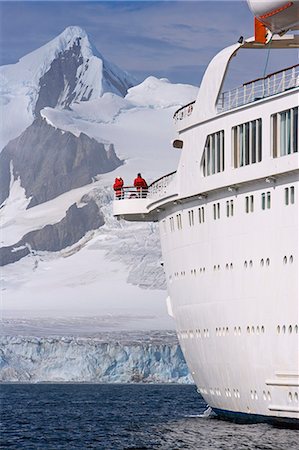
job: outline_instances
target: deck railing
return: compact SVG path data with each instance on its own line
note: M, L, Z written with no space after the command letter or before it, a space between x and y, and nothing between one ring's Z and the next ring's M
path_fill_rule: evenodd
M140 188L137 191L137 188L133 186L124 186L122 189L117 192L116 191L114 196L115 200L134 199L142 198L146 198L148 194L148 189Z
M220 113L258 100L264 98L286 91L299 85L299 64L274 73L270 74L265 77L248 82L239 87L232 90L221 93L217 103L217 112Z
M193 106L195 102L195 101L192 102L182 107L175 112L173 117L175 122L176 122L185 118L191 115L193 111Z
M177 172L173 172L159 178L149 185L148 189L141 188L137 189L136 187L132 186L125 186L117 193L115 193L114 198L116 200L120 200L144 198L149 198L153 199L162 198L167 192L167 188L170 183L173 179L176 173Z
M176 171L173 172L168 174L160 178L154 182L149 186L149 190L148 193L149 197L154 199L156 198L160 198L167 194L167 188L172 180L174 179L176 172Z

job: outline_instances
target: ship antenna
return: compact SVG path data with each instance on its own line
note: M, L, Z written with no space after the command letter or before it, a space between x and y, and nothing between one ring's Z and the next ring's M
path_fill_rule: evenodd
M269 58L271 49L272 37L271 40L270 39L268 50L265 64L264 68L263 79L264 80L263 82L265 85L265 78L268 65L269 61Z

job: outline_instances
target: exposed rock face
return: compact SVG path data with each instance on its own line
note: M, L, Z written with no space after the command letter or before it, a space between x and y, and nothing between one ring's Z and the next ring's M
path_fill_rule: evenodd
M40 111L46 106L55 107L57 106L68 107L75 98L76 96L75 90L77 82L77 71L84 61L81 52L80 42L81 38L78 37L72 48L60 53L58 57L52 61L50 68L41 78L39 83L40 87L38 98L35 107L35 114L37 117ZM88 100L89 98L83 96L80 100ZM90 91L89 96L90 97L91 93Z
M74 203L68 210L65 217L58 223L51 225L47 225L41 229L27 233L19 242L12 246L0 248L0 267L17 261L26 256L32 251L51 251L55 252L72 245L84 236L86 232L98 228L104 224L104 217L95 201L91 200L84 206L79 208Z
M25 190L27 198L32 197L28 208L52 199L63 193L75 188L91 183L94 176L111 171L123 163L117 158L112 143L107 152L104 145L82 133L77 137L71 133L59 130L49 125L44 119L38 118L17 138L9 142L0 155L0 205L7 197L9 192L10 176L10 162L12 161L14 179L20 177L22 186Z

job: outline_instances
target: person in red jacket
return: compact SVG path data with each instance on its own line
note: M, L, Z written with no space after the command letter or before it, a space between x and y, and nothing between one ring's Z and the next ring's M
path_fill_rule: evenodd
M115 195L118 200L123 199L124 197L123 187L124 183L122 178L120 177L116 177L115 180L113 187L114 191L115 191Z
M148 190L148 186L144 178L142 178L141 173L138 173L137 176L134 181L134 187L136 187L139 197L141 197L145 198L147 195Z

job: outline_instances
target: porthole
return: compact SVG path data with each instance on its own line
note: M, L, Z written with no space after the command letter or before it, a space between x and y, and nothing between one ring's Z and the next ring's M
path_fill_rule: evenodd
M249 263L250 268L252 268L253 264L252 260L250 260Z
M230 269L229 268L229 264L227 262L226 266L226 270Z
M254 396L255 400L258 400L258 396L257 391L254 391Z
M287 264L287 256L284 256L283 261L284 264Z
M271 401L271 394L269 390L267 394L268 401Z
M254 334L255 333L255 329L253 325L251 328L251 332Z
M296 391L294 394L294 400L297 404L298 400L298 394Z
M233 263L230 263L230 269L233 269Z
M247 261L244 262L244 267L247 268Z
M214 265L213 269L215 272L216 268L216 265Z
M270 260L268 257L266 260L266 265L269 266L270 264Z
M277 334L280 334L281 330L280 326L278 324L277 329Z
M254 398L254 393L251 389L250 393L252 401Z
M290 264L294 263L293 262L293 255L291 255L289 259Z
M238 334L241 335L241 327L238 327Z
M297 335L298 333L298 325L296 324L294 328L294 331Z
M283 334L287 333L286 332L286 326L284 325L283 324L282 329Z
M261 328L261 333L263 334L265 331L265 329L263 325Z
M260 329L259 326L257 326L256 331L257 335L261 334L260 333Z
M250 334L250 328L251 327L247 326L247 333Z
M234 327L234 335L238 334L237 333L237 327Z
M292 332L292 325L290 325L288 329L290 335Z
M290 391L288 394L288 398L291 403L293 399L292 397L292 393Z
M230 328L226 327L226 332L227 336L229 333L229 329Z
M262 268L264 265L264 259L261 259L260 264Z
M263 391L263 398L266 402L267 399L267 396L265 391Z

